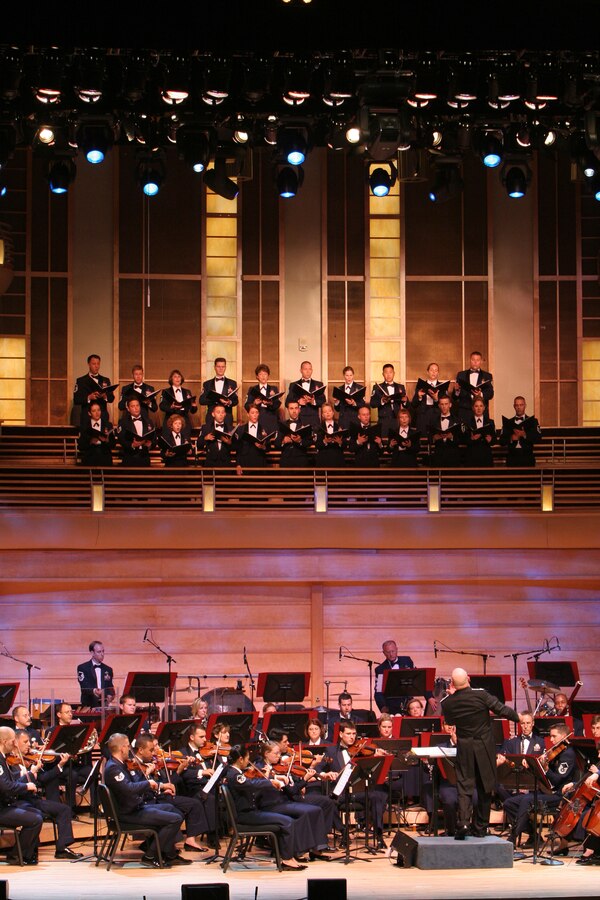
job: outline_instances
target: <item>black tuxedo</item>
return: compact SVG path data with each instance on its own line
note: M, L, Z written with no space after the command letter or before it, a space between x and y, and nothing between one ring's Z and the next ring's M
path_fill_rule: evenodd
M290 425L291 420L287 420L285 423L281 423L279 427L279 433L276 439L276 445L281 449L280 464L280 468L293 467L309 467L311 462L308 453L308 451L312 443L312 430L306 431L299 435L300 440L283 443L284 438L290 436L287 429ZM299 420L295 423L298 429L302 426Z
M140 401L141 408L145 408L151 412L156 413L158 409L156 397L149 399L144 399L150 394L154 393L155 387L142 381L141 385L136 385L132 382L122 387L118 407L120 411L125 411L127 401L137 397Z
M231 399L231 406L225 406L226 412L225 423L230 430L233 425L233 421L232 408L238 405L239 400L237 392L233 393L237 387L237 383L232 379L224 377L221 395L224 399ZM210 424L212 421L212 411L218 403L213 399L209 399L210 392L216 390L216 376L203 383L202 393L199 399L200 405L207 406L205 422Z
M145 446L135 447L133 442L140 439L135 426L134 421L130 413L126 411L120 420L119 424L118 439L122 449L122 465L130 467L150 467L150 457L149 448ZM154 428L150 422L147 413L142 409L140 416L143 425L142 438L152 432L150 439L154 447L155 439Z
M455 436L434 441L432 437L440 431L442 418L441 413L438 411L437 415L433 418L430 430L430 465L438 467L456 467L460 465L460 458L459 439ZM448 421L449 428L459 424L459 420L450 413Z
M387 659L375 667L375 684L374 699L381 712L385 706L391 714L402 713L408 698L386 698L383 692L377 690L377 679L386 671L396 669L411 669L415 667L411 656L398 656L396 660L393 664Z
M97 688L97 682L94 664L91 659L77 666L77 677L79 682L81 694L80 701L82 705L90 707L96 707L101 705L100 699L94 695L93 690ZM114 698L113 673L113 668L101 662L100 666L101 678L101 684L107 695Z
M493 467L493 460L492 447L496 442L495 425L494 420L489 419L486 411L482 417L484 426L491 425L494 430L491 442L488 442L485 437L481 436L474 441L471 429L477 428L475 415L471 414L465 421L466 427L464 435L464 440L466 445L465 456L465 465L468 467Z
M432 398L429 398L432 402L428 402L428 394L424 394L420 399L418 390L415 390L411 403L411 407L413 411L413 422L416 428L423 434L428 434L432 419L439 413L438 402ZM435 391L436 386L441 383L439 379L430 388ZM440 396L448 396L448 392L444 392Z
M342 438L341 446L336 442L325 443L325 438L330 436L327 430L326 422L322 421L321 426L317 432L316 443L315 441L316 451L315 467L320 468L336 468L345 466L344 447L347 441L347 436ZM344 430L340 424L333 422L333 436L340 430Z
M534 446L542 441L542 433L537 419L526 415L522 417L512 417L503 427L500 437L500 444L507 448L507 459L506 463L508 467L535 467ZM527 437L518 441L512 439L513 428L518 428L524 421L528 421ZM518 418L522 420L518 424L514 421Z
M534 731L529 738L529 744L525 752L523 742L525 740L522 735L517 735L504 741L499 751L501 755L512 754L518 754L526 752L529 755L540 755L545 750L545 742L543 737Z
M189 442L182 430L180 434L181 442L177 445L174 433L168 430L162 434L161 438L160 449L161 457L166 468L176 468L189 467L192 450L191 443L187 450L187 454L170 456L168 453L176 450L178 446L181 446ZM167 447L162 441L165 441L168 445Z
M457 396L458 406L458 417L461 422L467 421L470 417L472 413L473 394L463 386L458 385L460 390ZM489 382L482 386L481 391L483 401L486 407L489 405L489 401L494 397L494 391L491 373L485 371L480 369L477 373L478 374L476 387L483 382ZM467 369L458 373L456 377L456 382L470 383L470 376L476 370Z
M100 429L95 429L92 425L92 420L87 415L87 420L82 423L79 435L78 444L82 465L93 467L113 466L112 451L116 442L114 432L110 423L107 418L100 418ZM99 435L107 439L98 442Z
M43 821L42 813L29 804L29 798L33 799L36 795L28 790L27 785L15 779L8 765L4 755L0 752L0 828L4 826L11 828L21 827L20 840L23 857L28 860L33 860L37 853L39 837Z
M418 463L417 458L420 448L420 432L415 428L409 427L406 432L405 436L400 434L400 429L395 428L388 433L389 444L392 455L391 464L395 467L416 467ZM406 446L406 442L410 442L410 446Z
M387 792L375 790L369 790L369 804L371 823L379 834L383 828L383 816L388 798ZM341 772L347 766L340 744L328 752L327 762L323 761L316 766L318 772L330 771L335 772ZM356 792L352 790L352 798L354 802L364 806L366 799L364 792ZM342 809L348 789L347 786L338 801Z
M182 434L189 438L192 426L191 415L197 412L199 406L195 402L182 409L176 406L177 402L172 385L168 388L163 390L159 409L165 413L163 424L163 433L167 433L167 422L170 416L174 414L180 415L184 420L184 426L182 430ZM183 402L192 396L192 392L187 388L180 386Z
M264 430L269 433L277 430L280 421L278 411L281 406L281 398L277 398L268 404L261 403L259 407L259 423ZM266 395L261 392L261 385L257 384L249 389L244 406L247 412L253 406L255 406L255 400L261 398L263 401L279 393L277 386L266 384Z
M388 432L394 429L397 421L397 416L400 409L408 407L408 399L406 395L406 390L404 385L395 381L388 385L385 381L374 385L370 400L370 407L378 410L378 420L381 425L381 436L384 438L388 436ZM393 387L395 394L403 395L401 399L386 400L385 397L389 396L388 386Z
M263 468L268 466L269 462L266 449L262 450L258 447L250 440L244 439L243 435L249 433L248 424L238 426L235 432L235 438L234 443L236 454L236 463L243 468ZM257 436L259 440L267 437L267 433L258 423L257 432Z
M213 433L218 434L213 423L206 422L201 429L198 441L199 446L205 449L205 468L228 468L232 466L232 450L234 439L233 434L229 443L217 440L206 440L206 436ZM225 430L229 431L228 427L225 424Z
M309 403L300 406L299 420L301 425L310 424L315 432L319 428L320 420L319 409L325 403L326 397L326 390L318 392L314 397L316 405ZM290 383L286 400L286 405L291 401L297 401L305 395L303 389L303 378ZM318 388L323 386L323 382L311 378L309 385L309 391L314 391Z
M365 401L363 397L362 402L356 406L353 406L343 400L334 399L334 407L339 414L339 427L346 430L352 425L357 424L358 420L358 415L357 411L359 405L364 405ZM351 393L364 387L361 383L353 382L350 386ZM346 384L340 385L340 390L345 393ZM350 398L356 400L357 398Z
M360 423L352 428L349 438L348 446L354 457L354 463L355 467L374 468L380 467L380 455L382 451L381 445L377 443L374 438L369 438L366 443L359 444L357 438L362 434L368 431L371 426L362 426Z
M89 405L88 396L97 391L109 386L112 382L108 378L99 374L94 378L88 373L85 375L77 378L74 389L73 404L80 407L80 417L81 423L84 423L88 413ZM114 402L114 391L109 391L106 396L106 401L102 397L93 402L98 402L102 409L103 416L107 414L107 404Z

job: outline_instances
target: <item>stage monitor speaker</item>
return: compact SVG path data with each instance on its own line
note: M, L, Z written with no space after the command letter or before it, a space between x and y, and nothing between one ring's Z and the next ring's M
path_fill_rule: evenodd
M230 896L229 883L206 883L204 884L182 884L181 889L181 900L229 900Z
M391 848L397 851L397 860L396 865L400 867L410 867L415 866L418 844L413 838L399 830L392 841Z
M338 878L325 878L319 879L309 878L307 881L307 900L347 900L347 880Z

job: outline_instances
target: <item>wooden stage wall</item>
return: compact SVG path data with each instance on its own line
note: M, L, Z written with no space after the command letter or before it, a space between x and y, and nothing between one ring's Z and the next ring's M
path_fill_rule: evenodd
M483 671L480 658L447 654L434 659L433 640L455 649L482 651L496 656L488 662L489 673L512 673L512 661L502 655L541 647L545 638L558 636L562 650L544 659L577 659L584 685L579 697L600 697L598 664L600 557L597 547L527 546L526 521L539 528L539 516L522 517L516 541L523 547L477 548L465 542L460 517L434 520L445 536L446 549L410 548L411 519L389 521L391 547L378 549L366 538L362 548L270 549L286 530L272 517L254 517L256 548L236 550L234 518L225 523L230 530L229 544L222 539L224 523L215 516L214 549L210 549L206 521L197 532L196 519L179 519L176 532L166 518L128 517L126 525L133 547L125 550L90 544L79 549L6 549L12 540L7 531L0 559L3 575L0 591L1 639L12 654L42 667L33 677L32 696L78 698L75 666L86 659L89 640L101 639L106 647L106 661L113 666L119 688L129 670L163 670L163 657L142 640L146 628L152 628L154 639L177 659L176 670L182 676L243 672L242 647L246 647L252 671L312 671L311 700L324 702L324 679L330 680L333 697L345 679L359 706L368 705L368 670L365 663L338 659L340 644L358 656L381 660L381 642L390 637L421 666L436 666L439 674L448 675L453 666L463 663L474 673ZM54 541L67 517L30 523L38 545ZM0 656L0 680L18 679L25 688L25 667ZM566 545L570 534L581 534L581 519L553 517L552 528L561 528ZM297 530L310 528L315 542L328 534L311 519L296 522ZM481 534L492 527L492 517L480 521ZM526 672L525 657L519 658L519 675ZM183 692L177 702L185 702L194 695ZM361 536L360 524L354 520L357 543ZM211 680L210 687L236 684ZM177 687L188 687L187 677Z

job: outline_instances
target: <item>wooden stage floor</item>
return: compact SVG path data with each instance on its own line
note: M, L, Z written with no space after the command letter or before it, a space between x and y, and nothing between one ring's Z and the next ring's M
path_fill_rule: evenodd
M296 900L307 896L307 878L345 878L347 882L349 900L368 900L373 897L400 900L452 900L506 898L567 898L600 897L600 867L583 867L575 865L576 855L565 859L565 864L559 867L533 866L529 860L517 861L512 869L452 870L423 871L416 868L401 869L382 854L369 862L359 860L347 866L340 863L313 862L301 873L278 873L268 861L247 861L247 868L235 862L225 876L217 864L207 865L199 861L190 866L162 871L148 870L137 865L138 853L131 852L131 862L124 867L113 867L109 873L103 865L96 868L93 862L75 863L53 860L53 848L41 847L40 864L35 868L21 868L0 864L0 879L9 882L11 900L162 900L180 900L182 883L229 882L231 900L253 900L258 886L258 900ZM90 852L91 846L84 845L80 850Z

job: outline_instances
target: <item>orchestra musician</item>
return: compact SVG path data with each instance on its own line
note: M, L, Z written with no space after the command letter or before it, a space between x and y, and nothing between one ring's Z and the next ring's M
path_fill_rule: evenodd
M120 816L129 823L134 823L142 827L155 828L165 867L173 865L187 865L189 861L182 860L175 847L180 835L180 829L183 817L180 811L170 804L149 802L145 799L149 790L159 793L165 789L152 778L137 779L126 763L129 758L131 749L128 736L116 733L107 740L110 757L104 771L104 781L111 793ZM156 848L153 840L147 845L142 860L143 864L153 867L159 867Z
M195 798L203 804L206 823L206 830L207 842L209 846L218 849L216 790L214 788L207 793L204 789L217 770L222 761L217 752L204 753L207 743L205 726L197 723L190 731L188 737L188 743L182 750L183 757L192 759L193 764L188 763L177 771L182 783L182 788L186 796Z
M77 787L86 783L92 769L91 752L79 753L76 757L70 757L59 779L60 783L65 786L68 800L73 816L77 815ZM69 703L61 702L56 706L56 726L47 730L44 738L49 739L58 727L79 724L81 720L75 719L72 707Z
M540 755L545 749L544 737L535 731L534 716L528 711L521 711L520 716L520 733L511 738L505 740L501 746L496 758L497 766L502 766L506 761L506 754ZM500 782L496 787L496 793L502 802L513 793L507 789Z
M405 702L405 698L400 697L396 698L386 698L381 689L383 673L387 670L393 669L414 668L414 662L410 656L398 656L398 650L396 642L392 640L385 640L382 645L382 650L385 660L376 666L375 670L375 684L374 699L380 711L394 714L403 712Z
M22 705L16 705L12 711L12 715L15 725L15 729L26 731L30 738L32 746L35 747L42 743L42 738L40 732L32 724L32 718L28 708Z
M316 718L312 718L307 721L304 730L304 736L308 746L319 746L325 743L325 739L327 731L326 725Z
M113 669L104 662L105 650L102 641L92 641L89 645L89 650L91 654L91 659L77 666L77 676L79 683L81 695L80 700L81 705L93 708L101 706L103 695L105 703L109 703L114 698L115 694L113 683Z
M568 698L566 694L561 692L554 695L554 708L551 714L557 716L566 716L571 715ZM583 736L584 733L583 722L579 717L573 716L573 729L575 736Z
M583 853L575 863L579 865L600 865L600 836L588 832L583 845ZM591 724L592 735L595 742L599 758L598 764L591 765L589 771L590 773L586 779L586 784L596 790L600 790L600 715L596 715L592 717ZM600 800L596 799L595 804L599 804Z
M46 770L40 756L33 762L27 761L31 751L31 742L27 731L19 730L16 733L16 742L17 758L21 761L11 767L13 778L24 785L32 780L35 785L46 790L46 797L41 797L39 793L28 798L26 802L56 823L57 833L55 859L77 860L82 858L84 854L68 849L75 840L72 827L72 813L68 805L58 802L58 779L69 759L68 754L60 754L55 765ZM48 798L48 787L53 782L57 788L55 801Z
M192 704L191 709L191 718L199 720L198 724L202 725L205 729L208 722L208 702L201 697L197 697Z
M38 792L34 781L21 782L15 779L7 762L7 757L15 751L16 737L13 728L0 726L0 827L20 828L19 836L24 865L37 866L37 858L39 837L43 822L43 816L40 810L36 809L29 803L29 799ZM7 861L13 864L18 863L17 853L9 852Z
M490 721L489 711L518 723L520 718L512 708L504 705L495 697L483 689L471 688L467 672L461 668L455 668L451 677L454 693L448 694L441 701L442 711L446 724L456 726L457 746L456 764L458 808L455 840L464 840L468 833L481 838L487 834L492 796L496 783L496 749ZM477 788L477 799L475 809L473 803L474 790Z
M439 779L439 800L443 810L445 830L447 836L455 836L457 826L458 794L455 771L453 765L454 759L440 759L438 767ZM437 746L443 748L457 748L456 726L444 724L443 729L448 735L448 739ZM433 804L432 800L433 794L431 784L427 784L424 791L425 797L425 806L431 820L433 812ZM472 795L472 803L476 808L478 801L477 788L475 788Z

